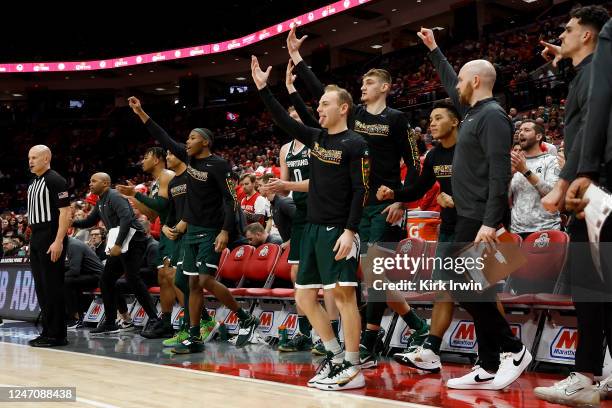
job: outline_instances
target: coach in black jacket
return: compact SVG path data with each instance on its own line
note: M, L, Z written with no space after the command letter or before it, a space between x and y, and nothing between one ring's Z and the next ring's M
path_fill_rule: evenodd
M110 188L111 180L109 175L105 173L96 173L90 178L90 191L99 196L98 202L86 219L73 222L73 226L77 228L88 228L94 225L101 219L109 233L106 240L110 240L110 230L119 226L119 231L114 244L111 248L102 276L100 284L105 310L105 321L97 328L89 332L95 334L119 333L119 328L115 323L117 312L115 283L125 273L127 283L134 289L136 297L147 313L151 322L157 321L157 315L153 300L139 273L139 269L145 250L145 237L142 226L135 217L133 210L128 201L115 190ZM134 232L126 252L122 254L122 247L132 228Z

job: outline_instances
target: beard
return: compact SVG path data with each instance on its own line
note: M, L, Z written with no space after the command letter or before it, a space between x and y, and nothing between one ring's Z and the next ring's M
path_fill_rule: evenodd
M459 99L461 104L466 105L470 105L470 102L473 94L473 90L472 85L468 83L464 89L464 90L459 92Z

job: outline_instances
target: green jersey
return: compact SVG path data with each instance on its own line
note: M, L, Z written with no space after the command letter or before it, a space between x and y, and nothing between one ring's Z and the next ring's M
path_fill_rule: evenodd
M310 150L304 145L298 152L294 152L294 147L295 141L292 141L290 145L285 159L289 172L290 181L297 182L309 179L309 164ZM308 193L294 191L292 195L297 210L306 209L306 205Z

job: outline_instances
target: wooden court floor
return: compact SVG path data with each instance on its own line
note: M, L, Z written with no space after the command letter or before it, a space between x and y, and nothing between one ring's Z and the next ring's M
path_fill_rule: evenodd
M246 407L250 408L267 407L317 407L340 408L392 407L396 406L413 407L424 407L424 405L404 403L345 393L325 392L298 386L180 368L79 353L57 349L38 349L18 344L0 343L0 386L75 386L77 391L77 402L53 403L0 403L0 406L35 407L95 407L104 408L127 407Z

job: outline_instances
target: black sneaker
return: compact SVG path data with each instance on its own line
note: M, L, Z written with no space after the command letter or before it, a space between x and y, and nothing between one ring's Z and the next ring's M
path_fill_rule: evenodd
M162 338L164 339L172 337L174 334L174 330L171 324L165 324L163 320L159 319L158 320L149 325L146 329L142 331L141 336L150 339L155 339Z
M110 324L108 324L105 320L102 324L95 328L91 330L90 330L89 334L94 336L99 335L107 335L116 334L120 333L120 329L118 325L114 323Z
M40 335L40 336L37 337L28 341L28 345L33 346L31 347L36 347L36 344L47 341L45 336Z
M76 330L84 327L84 325L82 319L77 319L79 320L73 319L67 323L67 330Z
M51 347L64 346L68 345L68 342L66 338L59 339L53 338L41 338L43 339L39 341L32 344L30 345L33 347Z
M172 350L173 353L178 354L185 354L198 353L204 351L204 343L201 337L190 336L190 337L174 348Z
M290 340L285 344L279 345L278 350L282 352L294 352L308 350L312 350L313 344L311 337L298 333Z
M248 318L240 322L240 327L239 332L236 343L236 347L241 347L247 344L252 337L254 332L260 324L260 320L256 317L251 315Z

